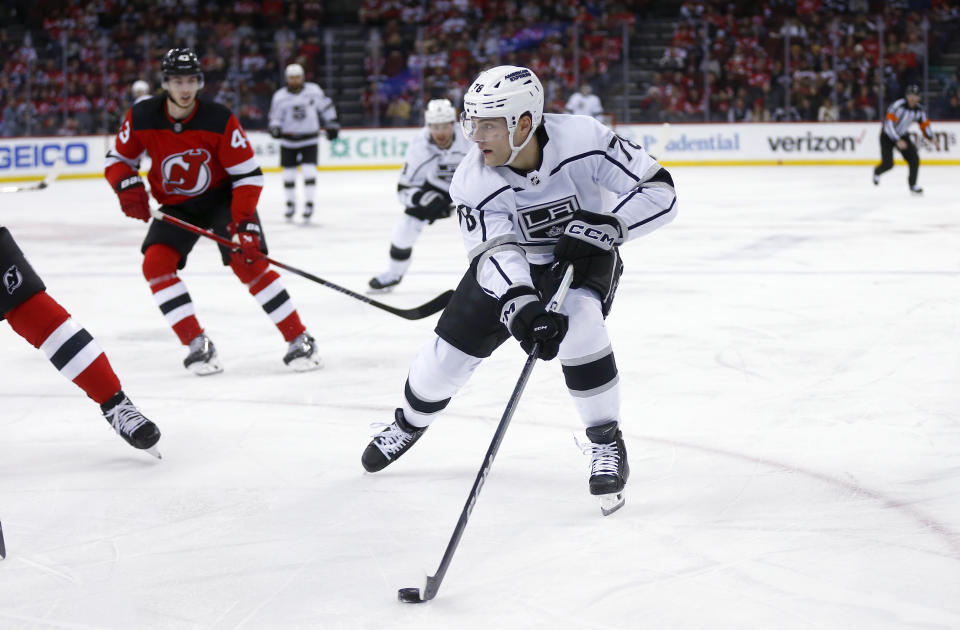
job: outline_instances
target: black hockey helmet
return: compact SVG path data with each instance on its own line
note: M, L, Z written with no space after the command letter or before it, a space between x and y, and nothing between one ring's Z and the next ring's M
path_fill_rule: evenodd
M195 52L190 48L171 48L164 56L161 62L161 70L164 80L171 76L191 76L196 75L200 77L201 88L203 85L203 74L200 62Z
M910 95L908 94L920 95L920 87L916 84L909 84L905 90L905 94Z

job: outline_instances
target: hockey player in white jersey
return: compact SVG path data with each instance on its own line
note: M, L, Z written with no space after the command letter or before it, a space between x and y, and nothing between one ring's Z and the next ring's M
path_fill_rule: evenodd
M140 103L140 102L151 98L150 87L146 81L142 80L136 80L131 87L131 91L134 98L134 104Z
M362 455L362 466L371 473L382 469L404 454L424 432L482 361L512 334L528 353L536 342L541 342L541 360L559 358L566 383L589 440L583 448L591 454L590 493L601 497L601 509L605 515L621 507L629 469L622 435L618 370L605 324L623 268L617 248L672 221L678 209L672 176L644 151L590 117L543 114L543 88L537 76L527 68L503 65L481 73L465 93L461 127L475 145L454 174L451 191L471 265L435 328L437 336L420 349L410 368L401 405L395 412L395 421L375 436ZM544 308L558 284L557 271L568 265L575 267L572 287L557 314ZM617 196L611 207L603 207L603 188Z
M425 111L425 128L410 144L398 182L397 192L398 198L405 208L404 213L394 226L389 253L390 260L388 269L368 282L373 291L388 291L398 284L411 264L412 249L425 225L439 219L449 217L453 209L449 188L455 169L471 147L471 143L455 129L458 114L448 99L430 100Z
M301 215L306 222L313 216L316 180L319 130L322 126L329 141L334 141L339 135L339 126L336 110L332 101L315 82L305 82L305 74L302 65L294 63L287 66L285 70L286 86L280 89L273 95L268 118L268 127L270 135L280 140L281 152L280 160L286 200L285 218L292 220L296 212L296 182L298 164L302 171L305 202Z

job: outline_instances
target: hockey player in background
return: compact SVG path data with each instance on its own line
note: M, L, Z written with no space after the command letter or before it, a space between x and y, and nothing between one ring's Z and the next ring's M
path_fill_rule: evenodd
M296 210L296 182L298 164L302 170L305 203L302 213L303 220L309 220L313 214L318 156L318 136L321 125L325 130L326 138L332 142L338 137L339 129L336 110L332 101L315 82L305 82L305 74L302 65L294 63L287 66L285 70L286 86L281 88L273 95L269 113L268 129L272 136L280 140L281 152L280 157L286 200L285 218L293 220Z
M400 282L411 263L412 249L425 225L439 219L449 217L453 209L449 189L454 171L472 145L455 129L456 111L448 99L438 99L429 101L425 113L425 129L410 143L398 183L397 192L399 200L405 207L404 213L394 226L389 253L390 261L388 269L369 281L370 288L377 291L389 290Z
M3 274L3 288L0 292L0 320L6 319L14 331L43 352L59 372L78 386L93 400L99 404L103 415L119 435L135 448L146 450L159 458L156 446L160 438L160 432L155 424L142 415L122 390L121 385L106 356L90 333L73 320L69 313L47 293L44 283L29 263L6 227L0 226L0 270Z
M501 66L482 72L466 92L461 120L464 134L476 144L455 172L450 191L457 210L470 266L435 328L437 335L421 348L410 367L401 406L395 412L394 422L377 434L362 454L362 464L368 472L379 471L404 454L421 436L483 360L512 335L528 353L537 341L541 344L540 359L559 358L566 384L589 440L583 448L591 453L590 494L600 496L604 515L621 506L629 469L621 430L619 375L605 324L622 270L618 247L672 221L678 209L672 178L644 149L621 138L594 119L581 116L543 114L543 88L535 74L525 67ZM569 264L574 266L573 282L559 313L548 312L545 307L558 285L557 270ZM611 208L603 208L603 188L617 195Z
M134 105L150 98L150 86L145 80L137 80L132 84L131 91L134 98Z
M919 167L919 157L917 148L910 138L908 131L911 124L917 122L925 138L933 142L934 138L924 109L920 102L920 90L918 85L909 85L906 89L904 97L893 102L887 110L880 135L881 163L876 166L873 172L873 184L878 185L881 174L893 168L893 148L897 148L908 164L908 187L913 194L923 194L923 189L917 183Z
M127 113L106 160L106 178L117 193L122 210L128 216L147 222L151 218L146 190L138 174L138 158L145 150L152 160L148 177L152 193L161 205L161 211L237 242L233 250L220 246L221 256L278 328L288 345L282 362L299 372L321 366L315 342L305 329L278 273L264 259L267 249L256 208L264 180L252 148L236 117L224 105L197 98L204 81L199 61L192 49L174 48L163 57L162 66L164 93L132 107ZM182 343L190 348L183 366L202 376L223 371L214 346L198 322L188 290L177 274L200 236L156 219L150 225L141 249L144 255L142 269L156 303Z

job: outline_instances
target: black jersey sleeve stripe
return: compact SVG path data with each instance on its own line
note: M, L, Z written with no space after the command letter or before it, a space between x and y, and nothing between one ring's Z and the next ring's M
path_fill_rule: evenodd
M660 217L670 212L673 208L677 199L675 195L669 207L662 211L638 222L627 227L629 231L630 230L643 225Z
M495 198L503 192L511 190L510 185L506 185L496 191L480 202L476 207L477 210L482 210L483 206Z
M257 168L251 171L242 174L236 175L230 175L231 182L235 182L249 177L255 177L263 175L261 168L257 166Z
M512 285L512 281L499 264L494 257L490 256L489 260L494 266L507 284L508 286Z
M596 150L592 150L566 159L559 163L550 173L551 176L555 174L568 163L589 157L593 155L607 156L604 151Z
M621 163L608 155L604 154L604 158L618 167L629 177L636 181L640 182L640 177L638 176Z

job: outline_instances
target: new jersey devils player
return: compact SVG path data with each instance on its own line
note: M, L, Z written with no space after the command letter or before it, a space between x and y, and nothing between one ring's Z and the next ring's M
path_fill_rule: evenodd
M131 445L160 457L156 445L160 438L160 432L155 424L142 415L122 390L119 381L103 351L88 331L79 325L61 305L46 292L44 283L28 262L7 228L0 226L0 270L3 288L0 292L0 320L6 319L15 332L44 353L57 370L83 390L91 399L100 404L102 413L121 437Z
M125 116L112 150L107 153L105 175L117 194L124 214L146 222L150 220L148 195L138 173L140 155L146 150L152 161L148 176L151 192L166 213L236 241L233 250L220 246L223 263L230 266L290 344L283 361L298 372L321 366L314 339L307 332L279 276L264 259L267 249L256 208L264 179L251 146L236 117L223 105L197 97L204 80L197 55L189 48L173 48L166 53L161 62L164 93L134 105ZM183 365L200 376L223 371L214 347L197 320L188 290L178 275L199 236L155 219L150 225L141 249L144 254L142 269L159 308L183 344L190 347Z

